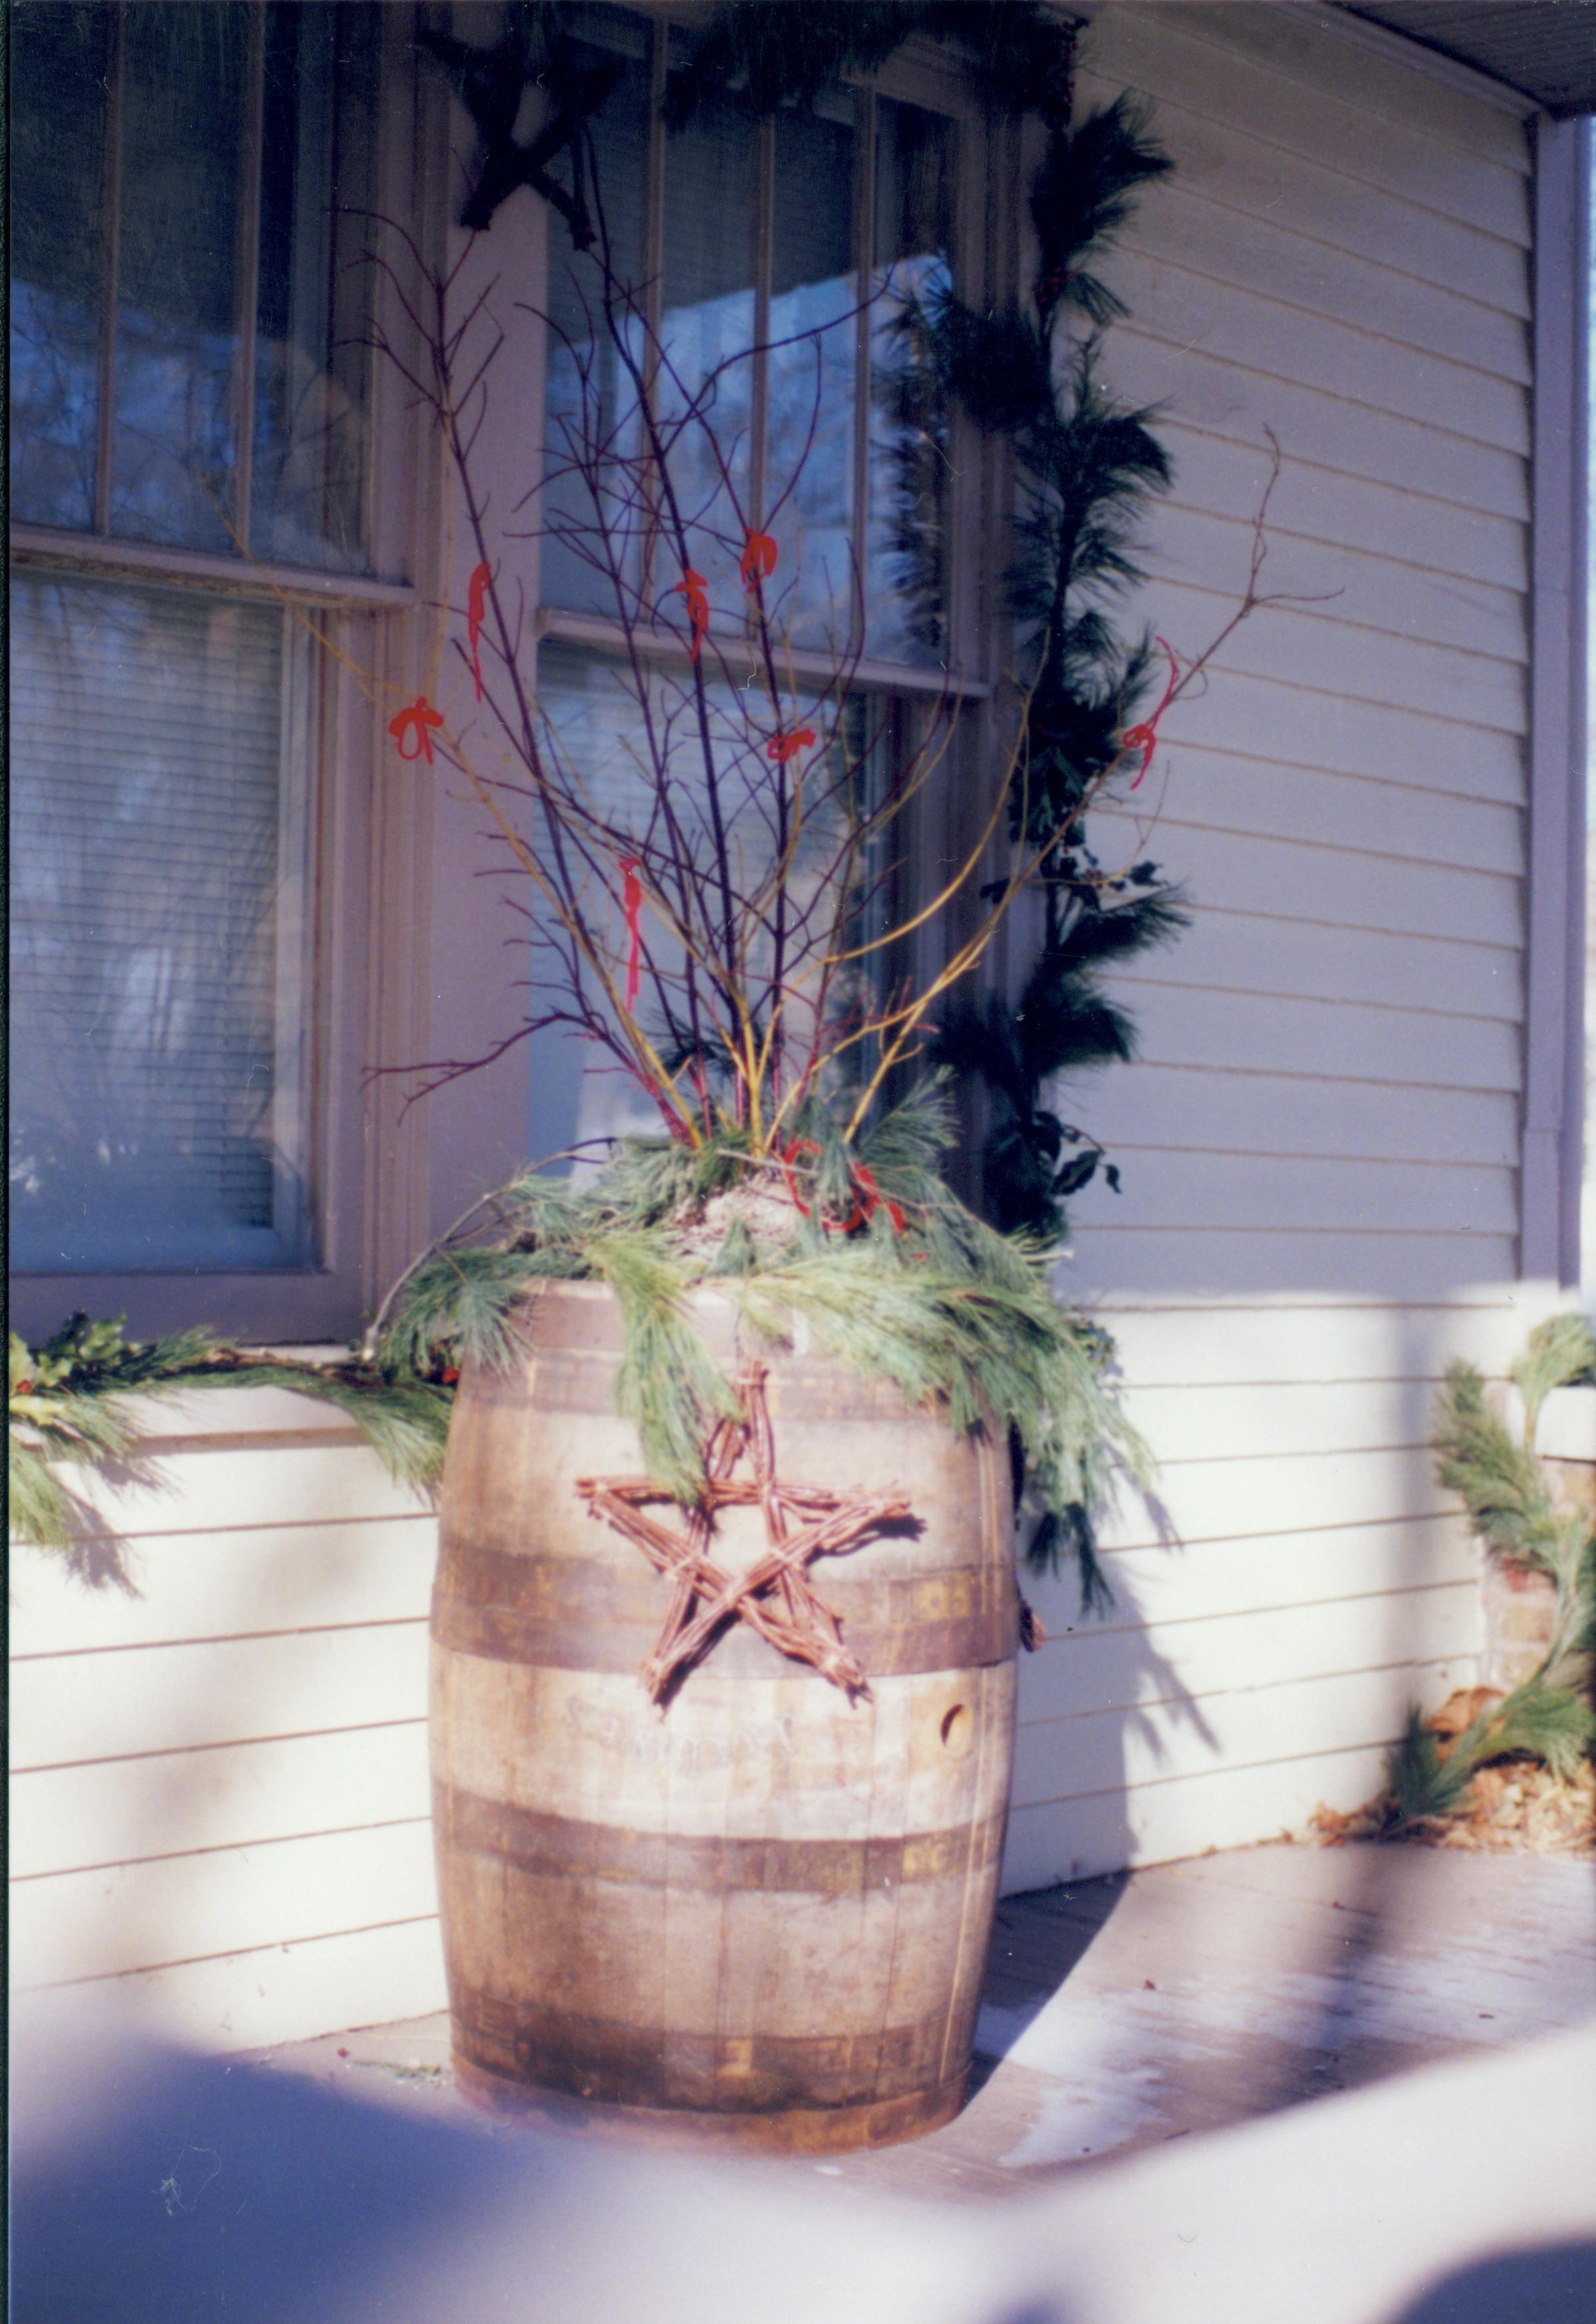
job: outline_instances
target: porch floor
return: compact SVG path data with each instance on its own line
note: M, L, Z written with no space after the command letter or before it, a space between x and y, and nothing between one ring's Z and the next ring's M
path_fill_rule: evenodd
M1596 1863L1524 1855L1480 1856L1415 1847L1354 1844L1331 1849L1275 1843L1010 1898L1001 1904L978 2034L977 2090L962 2115L941 2131L900 2147L787 2167L854 2192L886 2191L946 2200L1017 2192L1119 2155L1266 2115L1426 2062L1486 2055L1596 2016ZM424 2116L454 2118L513 2137L514 2126L488 2122L455 2091L449 2071L447 2017L441 2014L253 2052L255 2062Z

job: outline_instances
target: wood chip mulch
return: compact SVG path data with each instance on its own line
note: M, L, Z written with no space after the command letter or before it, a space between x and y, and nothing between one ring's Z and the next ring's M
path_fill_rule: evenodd
M1525 1851L1596 1860L1596 1767L1587 1761L1572 1778L1557 1778L1541 1761L1512 1757L1485 1766L1472 1777L1464 1808L1451 1816L1423 1819L1398 1831L1391 1830L1396 1810L1385 1794L1348 1813L1320 1805L1297 1838L1312 1845L1336 1846L1355 1840L1388 1838L1405 1842L1471 1851ZM1456 1693L1427 1723L1445 1746L1492 1697L1484 1690Z

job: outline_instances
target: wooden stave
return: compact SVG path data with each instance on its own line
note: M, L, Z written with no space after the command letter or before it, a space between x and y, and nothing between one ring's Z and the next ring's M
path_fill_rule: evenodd
M518 2111L571 2096L597 2100L614 2119L658 2115L687 2128L724 2124L733 2140L805 2152L914 2135L955 2111L970 2061L981 1977L995 1899L1012 1748L1016 1618L1005 1463L999 1447L957 1443L936 1420L822 1359L772 1357L771 1403L784 1472L805 1477L804 1427L847 1435L861 1458L860 1427L907 1429L945 1489L959 1469L981 1517L976 1565L949 1563L916 1573L917 1545L872 1544L877 1573L858 1581L844 1559L820 1562L816 1579L872 1676L873 1720L930 1728L976 1702L970 1815L950 1823L921 1804L903 1833L789 1841L771 1835L632 1833L494 1799L461 1782L447 1743L435 1767L440 1895L470 1884L462 1868L485 1865L503 1926L613 1929L638 1922L641 1857L669 1858L659 1892L681 1921L692 1861L723 1956L733 1901L780 1896L784 1916L814 1914L814 1894L788 1886L805 1853L822 1913L890 1906L896 1931L912 1888L920 2001L881 2013L879 1977L863 2023L837 1992L814 1997L827 2030L737 2033L559 2006L547 1997L571 1962L531 1973L531 1990L507 1998L504 1964L460 1941L458 1896L447 1951L461 2084L484 2103ZM549 1609L630 1615L600 1653L567 1647L558 1669L540 1665L533 1697L565 1681L617 1709L594 1712L597 1729L681 1756L669 1730L648 1728L635 1667L651 1640L664 1584L631 1545L553 1505L560 1554L531 1559L464 1543L448 1489L434 1624L435 1679L441 1689L527 1691L520 1653L556 1646ZM609 1408L619 1322L605 1293L587 1285L547 1286L531 1313L533 1385L466 1378L465 1443L485 1415L510 1413L512 1428L548 1427L541 1391L554 1380L553 1411L569 1415L602 1388L603 1405L583 1416L597 1443L576 1461L587 1473L636 1471L635 1441ZM701 1732L719 1719L733 1740L774 1733L772 1702L798 1702L801 1726L845 1715L843 1698L739 1625L724 1633L680 1699ZM497 1810L522 1831L540 1815L533 1869L484 1841L483 1817ZM714 1870L762 1851L775 1877L727 1881ZM491 1636L508 1574L521 1602ZM883 1474L859 1480L842 1453L829 1475L876 1490ZM630 1858L624 1879L601 1877L605 1851ZM906 1601L921 1605L918 1625L892 1618ZM832 1948L855 1968L870 1946ZM860 1808L857 1779L835 1798Z

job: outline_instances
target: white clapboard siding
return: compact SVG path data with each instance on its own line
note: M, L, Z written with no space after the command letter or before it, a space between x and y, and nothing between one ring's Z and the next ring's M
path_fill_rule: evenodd
M425 1697L427 1638L424 1618L340 1629L244 1637L154 1646L135 1655L123 1651L80 1658L71 1696L63 1692L57 1657L30 1657L14 1665L12 1676L13 1766L21 1770L162 1752L180 1753L219 1743L387 1723L411 1718Z
M1352 1002L1519 1023L1523 999L1522 954L1518 944L1481 945L1463 937L1414 939L1413 933L1352 928L1323 920L1297 919L1271 908L1272 898L1250 899L1242 905L1215 901L1189 889L1185 902L1192 925L1176 945L1139 956L1134 970L1142 981L1249 992L1258 986L1257 961L1268 957L1270 991L1324 1004ZM1164 826L1159 823L1146 844L1157 844Z
M418 1704L410 1719L374 1726L42 1768L16 1777L12 1789L9 1854L13 1879L28 1881L55 1873L198 1852L424 1819L429 1807L425 1718Z
M1527 520L1529 498L1523 458L1513 450L1485 446L1462 429L1447 429L1377 410L1281 375L1232 363L1222 355L1222 327L1215 322L1204 348L1122 324L1105 347L1101 374L1105 386L1136 402L1178 405L1187 424L1236 438L1262 449L1271 430L1288 458L1359 475L1491 515ZM1279 328L1288 330L1292 319L1282 311Z
M1175 268L1287 305L1305 315L1342 324L1353 316L1360 329L1390 343L1399 357L1408 349L1475 370L1493 381L1528 386L1531 368L1519 316L1397 270L1401 253L1389 249L1379 258L1348 252L1209 198L1178 172L1148 201L1122 240L1121 250L1147 265Z
M1127 1149L1121 1157L1123 1192L1115 1198L1114 1223L1120 1232L1243 1225L1250 1231L1296 1230L1309 1233L1369 1230L1387 1233L1462 1233L1510 1236L1516 1225L1516 1179L1510 1171L1487 1165L1462 1167L1422 1162L1391 1164L1275 1154L1213 1154L1185 1148L1175 1155L1160 1145Z
M1471 1666L1471 1656L1456 1662L1413 1663L1232 1690L1222 1694L1029 1722L1019 1729L1012 1798L1016 1809L1070 1799L1081 1793L1135 1793L1140 1787L1229 1766L1263 1765L1277 1757L1313 1756L1348 1748L1348 1739L1388 1745L1401 1732L1408 1706L1418 1694L1452 1684Z
M1307 1155L1372 1161L1424 1163L1438 1151L1453 1155L1459 1163L1513 1166L1517 1159L1518 1123L1516 1100L1499 1094L1413 1089L1396 1096L1378 1086L1352 1082L1310 1081L1268 1074L1193 1071L1181 1086L1177 1097L1187 1150L1209 1154ZM1154 1146L1167 1127L1170 1092L1165 1073L1109 1075L1093 1088L1085 1107L1094 1134L1107 1141L1122 1162L1135 1150Z
M1466 652L1483 654L1516 666L1524 651L1525 606L1518 591L1429 571L1407 559L1283 531L1271 497L1266 567L1268 589L1300 598L1314 617ZM1253 493L1251 505L1217 512L1177 504L1162 508L1146 549L1149 568L1173 581L1212 589L1247 571L1259 494ZM1177 469L1184 500L1189 499L1184 470Z
M1345 84L1340 91L1328 88L1303 52L1277 39L1249 39L1246 7L1146 9L1134 6L1105 11L1094 25L1089 67L1094 75L1132 84L1162 101L1160 109L1178 106L1293 161L1305 153L1331 167L1358 187L1379 189L1415 209L1467 226L1484 236L1529 245L1530 217L1527 169L1522 146L1505 153L1500 137L1490 133L1471 150L1434 134L1422 99L1407 106L1398 128Z
M1147 1780L1128 1792L1120 1781L1102 1791L1010 1809L1002 1876L1004 1893L1014 1894L1118 1870L1124 1866L1167 1861L1300 1831L1319 1803L1345 1805L1370 1798L1379 1787L1387 1745L1375 1743Z
M1166 751L1189 740L1214 749L1227 748L1298 770L1306 767L1412 785L1422 783L1513 807L1523 803L1523 751L1519 735L1419 714L1407 706L1373 702L1360 695L1292 686L1265 675L1257 677L1232 665L1224 669L1224 728L1216 727L1210 697L1172 706L1159 731ZM1274 618L1266 611L1254 618L1267 626Z
M1327 1453L1408 1447L1425 1441L1430 1430L1435 1382L1421 1376L1406 1379L1257 1381L1241 1385L1198 1380L1161 1387L1138 1385L1137 1407L1139 1424L1158 1446L1161 1470L1169 1476L1189 1462L1232 1462L1285 1454Z
M1259 1672L1267 1672L1271 1687L1368 1670L1372 1657L1383 1652L1390 1668L1471 1655L1477 1648L1477 1603L1471 1581L1366 1600L1228 1615L1160 1625L1158 1649L1152 1650L1144 1627L1079 1627L1068 1635L1054 1637L1026 1660L1021 1678L1022 1712L1029 1732L1052 1720L1129 1711L1138 1715L1158 1705L1166 1718L1178 1718L1183 1705L1223 1697L1257 1686Z
M129 1587L87 1591L60 1561L29 1554L14 1558L11 1575L12 1617L27 1643L18 1660L280 1632L308 1631L425 1617L436 1555L436 1518L420 1512L414 1517L241 1528L226 1534L225 1551L211 1531L139 1536L127 1540L122 1554ZM182 1505L168 1503L168 1517Z
M1096 1306L1112 1293L1229 1296L1246 1292L1269 1296L1318 1293L1356 1298L1386 1296L1426 1304L1458 1293L1460 1286L1475 1285L1481 1304L1489 1305L1515 1266L1518 1241L1498 1236L1249 1231L1241 1221L1232 1228L1121 1229L1095 1222L1076 1224L1064 1281L1070 1296Z
M1467 1304L1459 1297L1430 1305L1387 1301L1255 1302L1237 1297L1202 1303L1163 1295L1115 1297L1104 1306L1122 1362L1139 1389L1229 1383L1247 1387L1287 1381L1362 1382L1373 1392L1382 1384L1439 1379L1450 1361L1467 1359L1499 1377L1521 1351L1526 1333L1541 1311L1534 1299L1497 1287Z
M1398 785L1394 798L1372 778L1335 774L1183 740L1158 765L1153 789L1138 794L1130 815L1107 829L1136 828L1156 813L1158 834L1187 828L1354 851L1362 834L1372 823L1381 835L1380 862L1423 869L1430 865L1495 878L1523 866L1523 817L1518 809L1445 792L1434 785Z
M1523 456L1529 445L1527 392L1519 378L1499 378L1470 363L1458 363L1342 319L1331 319L1298 303L1287 251L1271 295L1176 263L1166 253L1149 257L1130 247L1116 254L1112 267L1114 286L1134 316L1136 332L1173 346L1214 353L1263 376L1293 382L1339 397L1374 414L1426 424L1438 409L1451 414L1451 431L1469 445ZM1290 329L1280 328L1283 312L1289 313Z
M1426 205L1405 201L1338 168L1335 155L1290 150L1265 135L1231 133L1187 102L1181 87L1157 91L1158 135L1174 160L1182 187L1243 217L1280 227L1507 313L1527 318L1529 309L1527 254L1516 240L1482 234ZM1125 85L1148 92L1149 75L1116 60L1124 12L1116 22L1099 20L1091 35L1097 69L1082 75L1081 92L1088 103L1103 103ZM1158 217L1150 200L1144 213L1150 232Z
M1103 1563L1114 1600L1104 1615L1083 1613L1073 1576L1026 1576L1025 1591L1052 1634L1157 1620L1160 1625L1251 1612L1259 1607L1324 1606L1476 1582L1479 1555L1461 1522L1449 1512L1444 1515L1231 1539L1205 1545L1201 1559L1172 1554L1167 1546L1104 1547Z
M436 1552L436 1519L416 1495L395 1489L342 1416L279 1391L239 1390L143 1406L166 1489L97 1496L118 1536L119 1580L91 1590L54 1560L20 1549L12 1563L11 1926L13 1978L22 1986L87 1979L181 2037L234 2046L432 2011L444 2000L428 1816L425 1621Z
M419 1917L437 1909L429 1826L423 1819L110 1866L15 1885L11 1898L9 1948L13 1977L23 1987L103 1978L167 1966L179 1941L198 1957L329 1935L366 1923Z
M1210 665L1214 688L1230 670L1291 684L1310 696L1349 692L1365 700L1425 715L1453 726L1470 724L1521 735L1527 723L1523 669L1500 656L1488 658L1386 632L1385 628L1335 619L1315 606L1278 603L1263 606L1226 641ZM1238 557L1230 570L1213 570L1204 588L1156 576L1139 600L1157 630L1191 658L1225 626L1246 582L1246 564ZM1324 586L1334 588L1337 560L1325 556ZM1391 575L1391 595L1400 592L1401 576ZM1213 693L1204 697L1213 717Z
M1226 868L1231 871L1230 889L1239 902L1278 918L1333 918L1347 929L1481 943L1508 949L1518 943L1521 930L1520 886L1513 874L1457 870L1449 865L1396 860L1370 847L1313 845L1295 840L1213 831L1200 818L1200 777L1179 784L1177 807L1167 806L1155 830L1160 860L1171 876L1213 889ZM1102 816L1093 825L1093 838L1104 862L1130 862L1148 842L1127 809Z
M1316 89L1399 127L1449 144L1470 160L1488 159L1521 178L1529 174L1529 158L1517 107L1494 106L1441 79L1426 78L1417 84L1405 63L1337 35L1340 29L1313 10L1256 10L1248 0L1206 0L1182 9L1187 30L1213 28L1229 51L1250 58L1267 70L1310 80Z
M1268 505L1271 553L1283 558L1289 541L1350 549L1380 558L1435 587L1427 601L1452 588L1464 604L1490 604L1497 591L1521 592L1528 582L1523 524L1515 518L1493 516L1334 469L1316 467L1296 454L1283 465ZM1268 449L1262 438L1250 445L1203 430L1177 411L1169 411L1161 420L1160 435L1173 461L1179 500L1185 508L1239 523L1254 519L1268 474ZM1507 326L1522 340L1523 326L1515 318Z
M1140 1064L1126 1070L1145 1071L1155 1065L1203 1066L1466 1090L1513 1092L1519 1086L1521 1065L1516 1027L1495 1020L1387 1006L1381 1007L1155 982L1139 965L1119 981L1139 1028ZM1103 1210L1106 1198L1098 1196L1093 1214Z
M1128 1404L1162 1464L1151 1499L1126 1491L1102 1533L1102 1563L1118 1600L1103 1622L1082 1613L1069 1574L1025 1583L1050 1638L1021 1672L1021 1740L1004 1881L1011 1889L1264 1837L1371 1794L1408 1709L1472 1676L1479 1637L1476 1556L1425 1443L1445 1363L1462 1355L1499 1375L1549 1296L1514 1284L1522 995L1529 152L1519 122L1357 47L1296 10L1104 8L1089 32L1083 89L1100 101L1128 83L1149 95L1177 175L1148 193L1117 278L1133 318L1110 338L1108 379L1134 401L1163 401L1177 472L1167 506L1149 525L1148 586L1133 609L1190 656L1222 624L1239 590L1273 435L1282 447L1265 584L1329 602L1260 612L1222 649L1204 696L1169 713L1139 814L1102 817L1093 839L1107 863L1151 856L1192 893L1193 929L1115 981L1140 1033L1140 1062L1059 1094L1062 1111L1111 1142L1125 1194L1095 1185L1075 1200L1063 1286L1098 1305L1116 1340Z
M355 1923L334 1935L255 1947L101 1980L92 1990L174 2041L209 2050L244 2052L338 2031L385 2025L435 2013L444 2006L445 1982L438 1915L431 1911L407 1920ZM402 2067L408 2061L401 2052L391 2062Z

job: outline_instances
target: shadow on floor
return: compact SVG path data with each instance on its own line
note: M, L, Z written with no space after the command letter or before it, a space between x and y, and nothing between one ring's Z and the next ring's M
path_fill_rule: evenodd
M1579 2241L1508 2254L1464 2268L1436 2284L1393 2320L1393 2324L1591 2324L1596 2318L1596 2242Z

